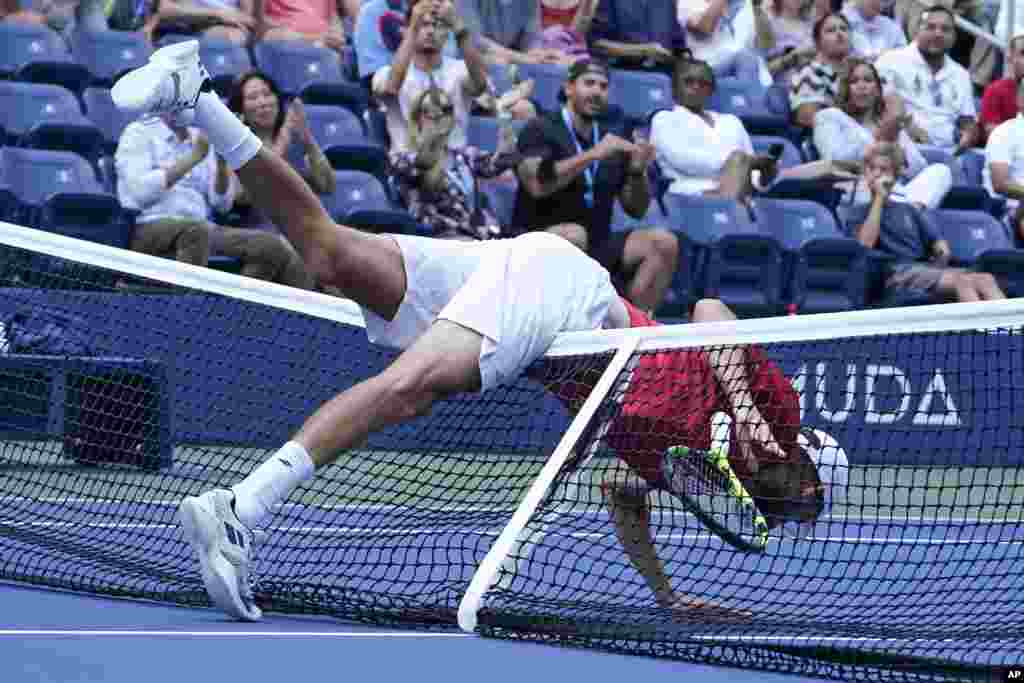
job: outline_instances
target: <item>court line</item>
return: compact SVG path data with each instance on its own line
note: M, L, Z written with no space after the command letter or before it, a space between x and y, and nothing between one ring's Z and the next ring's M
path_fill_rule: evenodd
M29 629L22 630L14 629L0 630L0 637L56 636L67 637L175 637L258 637L281 638L457 638L476 638L476 634L458 633L399 632L351 632L329 631L297 631L293 632L273 631L185 631L163 630L97 630L75 629L51 630Z

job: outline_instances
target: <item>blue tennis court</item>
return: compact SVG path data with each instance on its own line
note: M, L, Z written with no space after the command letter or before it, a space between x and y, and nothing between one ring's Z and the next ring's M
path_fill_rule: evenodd
M609 681L620 675L663 680L684 674L722 681L801 680L776 674L485 638L452 631L419 632L356 625L334 618L267 614L261 624L237 624L216 611L3 584L0 654L9 681L135 681L141 671L151 681L178 681L201 670L206 681L220 674L267 681L302 672L362 672L379 680L438 675L450 681L590 676ZM806 640L857 648L887 647L923 658L956 644L926 636L914 640L885 633L887 622L898 628L916 620L923 633L934 634L964 621L967 611L1024 603L1024 589L1014 573L1024 545L1024 525L970 520L936 520L832 519L827 537L804 541L775 538L763 556L731 552L690 517L665 511L658 536L689 547L689 558L669 561L669 567L703 563L706 573L687 568L686 590L717 595L738 606L751 597L772 611L770 629L757 623L730 626L727 639L797 643ZM481 510L421 511L417 523L396 528L394 506L288 506L278 515L256 560L261 582L317 582L316 556L331 548L359 557L362 539L372 539L375 556L404 552L416 538L417 555L398 570L393 562L381 562L381 575L344 584L344 575L331 577L333 591L354 593L445 581L447 566L472 561L469 555L452 564L451 554L467 536L498 536L501 526L481 524ZM6 530L60 527L61 542L71 548L95 545L98 532L118 542L117 568L146 563L154 534L170 542L178 537L174 501L133 502L130 523L117 521L118 502L84 498L57 500L5 499L0 523ZM543 533L556 541L522 560L517 569L542 601L545 587L572 585L579 591L606 592L610 568L624 559L607 520L580 521L601 512L568 512L548 520ZM860 637L828 636L828 622L843 617L864 623ZM5 553L8 564L40 548L8 538ZM77 580L88 583L88 573L112 570L100 559L83 567ZM911 567L929 567L928 592L920 592L922 576ZM701 627L679 625L679 634L700 639ZM148 538L131 558L132 536L142 533ZM776 565L800 558L783 580ZM977 660L992 663L993 652L979 649ZM998 640L999 620L994 618L991 639ZM802 606L790 599L803 593L809 597ZM827 604L810 599L815 593L828 596ZM272 561L286 552L291 562ZM772 593L790 597L772 602ZM1006 652L1007 665L1017 653Z

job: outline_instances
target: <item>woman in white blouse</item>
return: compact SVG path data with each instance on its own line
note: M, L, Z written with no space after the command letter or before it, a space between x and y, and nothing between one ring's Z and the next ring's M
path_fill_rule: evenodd
M814 117L813 139L822 160L862 163L866 148L875 142L889 142L901 145L906 161L906 167L890 197L895 201L906 201L923 208L937 208L952 186L952 171L944 164L929 164L907 131L910 119L898 97L883 97L881 81L875 68L870 62L856 58L850 60L840 78L834 106L818 111ZM859 183L851 200L857 202L870 200L870 193Z

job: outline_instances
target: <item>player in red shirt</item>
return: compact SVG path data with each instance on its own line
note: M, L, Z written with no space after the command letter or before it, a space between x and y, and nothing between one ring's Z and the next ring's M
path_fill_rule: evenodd
M644 578L660 606L678 609L681 614L715 615L729 619L748 617L747 613L724 609L710 602L676 594L655 549L651 535L648 493L655 489L673 492L662 474L662 460L667 448L678 445L705 450L712 448L712 418L719 412L730 417L729 462L772 528L786 522L804 523L815 520L823 510L826 485L806 447L808 435L801 435L799 396L789 381L759 346L740 347L690 348L640 354L631 370L630 382L620 401L621 408L601 438L630 469L608 476L600 484L618 539L632 564ZM696 303L691 321L702 322L735 320L733 313L719 300L705 299ZM593 386L585 382L556 384L552 389L568 406L577 408ZM631 328L659 325L640 310L626 302ZM844 472L825 476L830 481L845 481L845 454L840 458L833 456Z

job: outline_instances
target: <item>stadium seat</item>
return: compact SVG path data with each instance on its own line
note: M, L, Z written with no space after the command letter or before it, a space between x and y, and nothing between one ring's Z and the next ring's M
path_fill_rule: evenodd
M336 182L336 190L332 195L321 195L321 200L325 208L335 221L343 222L348 214L356 209L387 210L394 210L396 207L390 199L383 183L373 175L367 172L358 170L340 170L335 172Z
M366 137L363 125L359 118L347 108L333 106L313 105L306 105L305 109L307 122L315 140L324 149L341 145L361 145L365 143Z
M48 27L41 25L0 22L0 78L31 82L56 84L78 93L87 85L91 77L87 69L75 61L62 37Z
M373 145L337 145L323 150L332 166L337 171L346 170L361 171L374 175L385 189L388 197L394 200L395 194L392 190L389 172L389 160L387 151L381 147Z
M200 58L209 72L212 79L214 88L222 97L226 97L235 78L240 74L252 69L253 65L248 51L245 46L223 39L204 37L200 40Z
M421 226L407 211L396 209L371 209L358 207L347 212L341 220L347 225L366 232L411 235L429 236L429 232L425 226Z
M790 168L804 163L801 153L797 148L788 138L777 136L755 135L750 137L756 154L768 154L769 148L774 144L779 144L783 145L783 152L779 162L779 168L782 169Z
M336 52L330 49L317 47L303 41L260 41L255 44L253 50L255 64L272 78L286 95L297 95L309 84L315 82L344 82L341 61Z
M109 88L89 87L83 93L83 99L87 116L100 130L103 134L105 151L111 155L116 149L124 128L132 121L133 117L123 114L113 103Z
M766 135L792 137L788 115L772 111L768 99L768 89L756 83L742 82L734 78L725 78L717 81L715 90L707 105L707 109L723 113L728 113L740 117L749 135Z
M568 71L567 66L548 64L524 64L519 67L519 79L524 80L534 79L535 84L531 99L546 111L557 111L561 106L558 97L566 80Z
M93 167L83 158L71 152L15 148L6 149L7 183L9 188L23 205L22 223L35 225L38 219L38 210L52 195L65 193L105 194Z
M78 61L88 69L93 77L92 85L112 85L117 78L126 71L145 64L153 50L144 35L140 32L112 31L81 31L75 32L71 41L72 53Z
M740 315L759 315L777 313L782 305L783 251L777 241L762 234L745 207L734 200L670 193L665 194L663 201L668 227L680 237L680 259L672 287L679 301L693 301L703 296L719 297Z
M366 113L370 107L370 100L368 92L361 84L350 82L313 82L303 88L300 95L305 104L311 105L334 106L343 107L350 110L363 122L365 127Z
M963 179L966 184L977 187L983 187L984 183L983 176L986 159L984 151L973 149L964 152L960 157L960 164L963 171Z
M1024 250L1015 248L1013 238L1006 224L995 219L988 213L975 211L941 210L926 213L941 235L950 242L954 264L971 266L978 270L991 273L996 276L1008 296L1024 296Z
M764 233L775 238L787 252L786 281L789 285L784 294L785 299L801 313L836 312L863 308L866 302L869 283L867 252L860 243L844 234L831 212L819 203L809 201L757 198L754 208L758 223Z
M78 100L73 93L63 87L47 84L38 84L7 81L0 81L0 124L5 130L10 139L16 140L26 133L34 126L41 122L62 123L79 123L85 118Z
M645 120L652 111L674 107L671 78L663 73L631 71L620 69L612 69L610 73L609 92L609 104L614 104L621 108L625 116L634 120Z
M484 116L472 116L469 121L467 131L468 145L490 152L496 151L499 139L499 126L497 118ZM513 121L512 125L517 134L524 126L526 122L518 121Z
M108 194L63 193L55 195L46 200L40 208L37 226L41 229L67 236L125 249L130 248L132 228L115 196Z
M26 148L73 152L86 159L98 170L98 164L105 151L104 137L102 131L86 117L80 117L77 121L59 122L42 122L35 125L17 140L17 145Z

